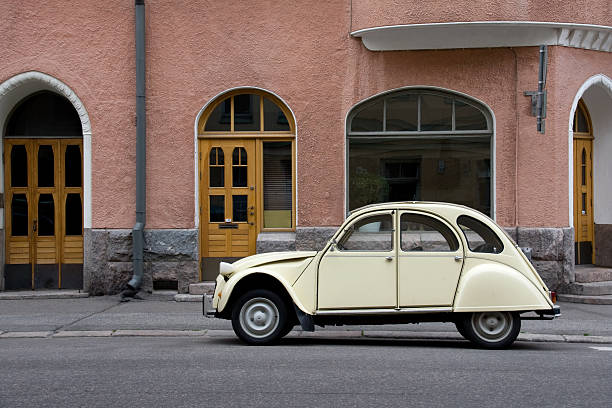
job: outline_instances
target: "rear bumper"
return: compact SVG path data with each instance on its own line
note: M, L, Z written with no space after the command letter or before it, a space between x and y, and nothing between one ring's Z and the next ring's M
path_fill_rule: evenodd
M534 311L538 316L521 316L521 320L551 320L561 316L560 306L554 305L552 309L538 310Z
M215 317L216 312L216 308L213 307L213 295L209 295L207 294L203 295L203 315L210 318Z

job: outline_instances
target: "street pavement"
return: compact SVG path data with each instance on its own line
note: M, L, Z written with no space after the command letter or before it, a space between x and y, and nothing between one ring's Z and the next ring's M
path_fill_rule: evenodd
M556 343L518 342L509 350L481 350L464 341L328 338L286 338L276 346L260 347L243 346L234 336L215 337L157 337L0 339L0 407L217 407L371 407L606 407L612 400L609 371L612 367L612 347L603 345Z
M98 297L63 299L38 299L0 300L0 339L20 337L84 337L139 336L200 336L204 337L233 336L230 321L204 318L202 314L202 304L195 302L178 302L163 300L134 300L122 303L119 296ZM549 321L523 321L519 341L537 341L599 343L612 343L612 305L594 305L567 303L560 303L562 317ZM462 339L451 323L423 323L421 324L373 326L348 326L317 328L315 333L302 332L298 327L292 332L291 337L326 338L342 338L346 337L416 339Z

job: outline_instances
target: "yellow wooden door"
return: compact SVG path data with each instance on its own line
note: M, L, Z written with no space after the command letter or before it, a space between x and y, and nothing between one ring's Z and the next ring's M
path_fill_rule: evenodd
M200 141L200 174L201 230L202 280L214 280L218 272L218 263L223 260L232 261L255 253L255 249L257 234L255 197L256 163L255 139L235 139L206 139Z
M5 201L6 243L5 289L25 289L82 288L83 241L82 214L82 141L78 139L6 139L4 144L5 180L6 197Z
M575 240L575 248L576 264L591 264L594 258L594 250L593 243L594 237L593 214L593 204L592 200L593 190L592 165L592 151L593 141L589 138L574 138L574 218Z

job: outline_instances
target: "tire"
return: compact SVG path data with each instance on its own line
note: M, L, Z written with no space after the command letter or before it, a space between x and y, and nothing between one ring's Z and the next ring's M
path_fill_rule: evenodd
M288 316L287 307L285 303L280 296L273 292L263 289L259 289L249 291L242 295L233 306L232 311L232 326L235 333L243 342L253 345L265 345L272 344L280 339L286 332Z
M282 338L289 334L295 326L295 324L288 322L283 330L282 330L279 338Z
M491 349L498 349L510 347L518 336L521 326L521 321L519 313L514 312L477 312L467 314L461 323L457 327L460 333L469 340L480 347ZM462 325L463 333L459 330Z

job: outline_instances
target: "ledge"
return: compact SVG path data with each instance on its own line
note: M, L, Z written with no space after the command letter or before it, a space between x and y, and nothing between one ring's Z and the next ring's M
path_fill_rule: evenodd
M352 37L360 38L367 49L375 51L418 50L472 48L518 47L525 46L555 45L609 52L612 52L612 27L608 26L583 24L517 21L493 21L491 22L462 22L419 24L384 26L362 29L351 33Z

